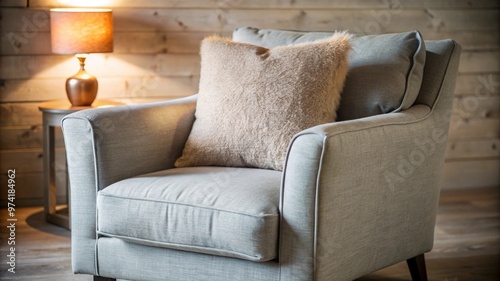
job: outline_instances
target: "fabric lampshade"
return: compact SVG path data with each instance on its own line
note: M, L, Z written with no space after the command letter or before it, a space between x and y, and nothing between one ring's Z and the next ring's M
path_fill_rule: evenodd
M113 24L112 11L108 9L73 9L68 8L64 9L50 9L51 36L51 47L53 53L62 54L99 53L113 51Z

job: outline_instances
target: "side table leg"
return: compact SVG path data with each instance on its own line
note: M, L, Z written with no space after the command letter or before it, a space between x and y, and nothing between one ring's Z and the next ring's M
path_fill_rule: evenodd
M60 116L49 116L45 112L43 116L44 126L44 160L43 184L44 188L44 214L48 222L70 229L68 216L57 212L56 206L57 206L56 172L55 153L55 130L57 125L53 124L59 124L60 120Z
M49 129L49 145L48 149L49 169L49 188L48 199L49 215L51 216L56 213L57 198L56 185L56 178L55 155L55 129L53 126L49 126L48 131Z
M46 220L50 220L50 216L56 212L56 198L55 175L55 160L54 153L55 155L54 142L54 127L50 126L46 120L44 120L43 143L43 157L44 163L43 167L44 195L44 213ZM44 119L47 117L44 114Z

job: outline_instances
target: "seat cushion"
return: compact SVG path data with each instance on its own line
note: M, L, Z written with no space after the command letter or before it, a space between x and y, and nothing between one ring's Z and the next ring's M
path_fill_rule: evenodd
M171 169L124 180L111 185L100 191L97 197L98 234L115 237L140 244L245 259L253 261L267 261L277 257L279 217L278 209L281 177L281 172L247 168L203 167Z
M355 119L380 114L400 111L409 108L415 101L419 93L422 82L426 53L424 41L418 31L378 35L359 36L352 39L353 50L350 55L349 70L337 115L338 121ZM233 33L233 40L246 43L262 46L267 48L313 41L331 36L332 32L304 32L254 28L250 27L237 28Z
M175 163L176 167L197 166L215 166L254 167L268 169L282 170L288 145L293 136L303 130L318 125L335 121L341 93L348 70L348 55L351 48L349 34L341 32L321 40L288 46L284 46L268 49L253 45L234 42L229 38L209 37L203 40L201 47L201 62L200 83L194 123L181 157Z

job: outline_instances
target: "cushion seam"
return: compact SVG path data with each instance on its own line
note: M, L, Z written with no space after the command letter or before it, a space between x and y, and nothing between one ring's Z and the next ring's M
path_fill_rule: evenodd
M416 33L415 37L419 43L417 48L411 57L411 65L409 70L405 77L406 77L406 81L405 86L404 93L400 103L398 107L392 111L387 113L392 113L399 112L412 106L413 104L404 106L409 98L410 94L410 90L412 82L411 76L414 76L419 63L417 63L417 59L421 51L425 54L423 55L424 61L422 65L425 66L425 55L426 57L425 43L419 31L414 31L409 33ZM421 87L423 77L424 70L422 66L422 71L420 79L420 85ZM420 87L415 97L415 101L417 99L420 93Z
M180 248L184 246L187 248L191 247L206 250L219 250L228 253L234 253L242 256L251 257L253 261L257 260L261 260L268 259L263 255L259 256L262 258L259 258L256 256L249 255L241 252L224 249L220 248L212 247L206 247L198 245L194 245L179 243L164 242L151 240L137 237L129 236L125 236L116 234L112 234L107 232L101 231L96 231L101 235L105 235L105 236L118 238L126 240L128 239L130 240L134 240L137 242L138 240L148 242L152 244L160 244L166 246L180 246ZM176 250L177 249L171 248L172 249ZM274 255L271 259L275 257Z
M142 199L130 197L112 195L99 193L98 196L122 199L140 201L145 201L157 203L162 203L182 206L194 208L199 208L203 209L216 211L229 213L247 216L254 217L258 218L273 217L279 216L279 212L270 213L270 214L266 213L262 216L243 213L215 208L210 208L210 207L191 204L182 203L166 201L155 200L147 198Z
M426 106L431 110L423 116L419 117L415 117L414 119L406 121L393 121L386 123L384 123L373 126L368 125L368 126L360 128L354 128L350 129L340 132L332 131L329 127L325 130L318 132L310 131L298 133L296 136L307 134L312 134L325 135L329 137L350 133L362 131L375 129L390 126L396 126L413 124L425 121L432 115L434 111L433 108ZM406 111L399 111L401 112L389 113L386 114L395 114L400 113ZM329 124L331 123L326 123Z

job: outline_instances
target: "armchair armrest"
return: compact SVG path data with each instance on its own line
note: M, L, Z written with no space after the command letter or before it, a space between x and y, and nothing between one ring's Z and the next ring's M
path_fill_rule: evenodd
M448 116L441 116L424 105L415 105L406 111L341 122L326 124L305 130L294 137L290 146L284 171L280 207L282 218L280 225L280 261L282 265L281 272L293 280L330 280L333 276L342 280L350 280L360 277L359 273L368 273L401 260L407 259L432 249L435 219L439 195L439 179L443 161L448 128ZM362 251L358 249L371 249Z
M80 166L95 162L98 188L101 189L119 180L137 175L173 167L175 161L181 153L194 121L194 116L196 97L192 96L187 98L148 104L84 110L67 116L63 119L62 124L68 155L69 166ZM89 148L95 152L91 159L83 159Z
M71 191L71 213L72 221L78 221L78 224L72 224L72 255L78 259L73 258L73 272L78 273L98 274L95 265L96 213L96 195L98 191L117 181L137 175L156 171L173 167L174 162L181 153L194 121L194 114L196 102L196 95L186 98L149 104L84 110L66 116L62 121L62 126L66 148Z

